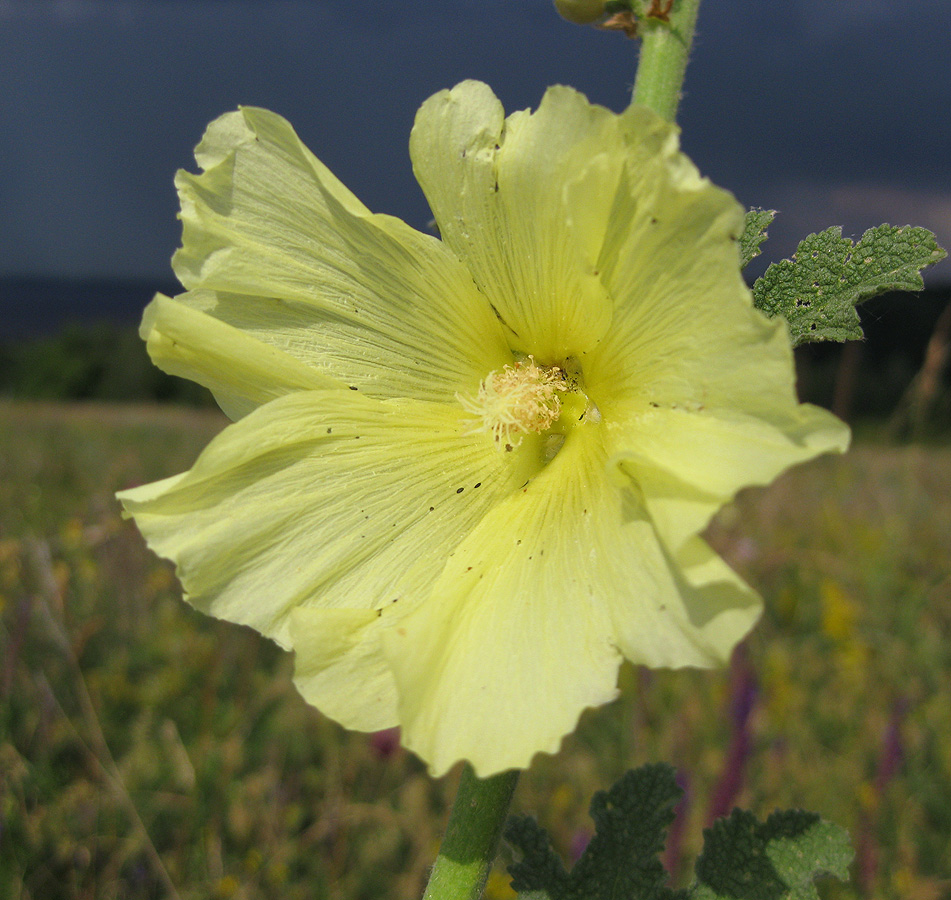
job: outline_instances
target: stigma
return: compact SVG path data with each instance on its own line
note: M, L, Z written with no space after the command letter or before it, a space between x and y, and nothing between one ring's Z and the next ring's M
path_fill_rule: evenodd
M481 382L475 398L456 395L463 408L477 417L472 433L486 432L492 434L498 450L510 451L520 445L523 435L544 433L552 427L561 414L561 394L570 389L563 369L555 366L539 366L531 356L491 372Z

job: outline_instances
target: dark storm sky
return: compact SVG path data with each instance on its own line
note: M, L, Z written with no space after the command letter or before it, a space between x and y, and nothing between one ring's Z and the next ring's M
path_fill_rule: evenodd
M0 0L0 276L33 275L144 277L168 283L170 258L179 238L172 178L176 167L194 167L190 153L209 120L240 103L266 106L290 118L305 141L367 205L423 227L429 215L410 168L406 143L415 109L429 94L469 77L488 81L509 110L536 105L547 84L568 83L616 111L624 107L635 64L635 48L623 38L565 24L546 0L381 0L377 3L332 0ZM840 223L850 235L883 221L926 225L951 244L951 3L947 0L705 0L680 116L684 147L703 171L748 204L781 209L768 256L785 256L805 233ZM950 281L947 262L935 270L935 281Z

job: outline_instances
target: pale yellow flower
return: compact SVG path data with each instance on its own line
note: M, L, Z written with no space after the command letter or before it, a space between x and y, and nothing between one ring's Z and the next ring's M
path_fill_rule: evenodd
M756 312L739 272L736 240L744 218L736 200L704 179L678 150L676 129L643 107L616 115L567 88L550 88L537 111L506 116L488 86L469 81L427 100L418 114L410 145L415 170L441 230L441 241L366 209L301 143L284 119L256 108L227 114L211 125L196 153L203 175L179 174L184 238L173 267L188 291L175 299L158 297L146 311L142 332L158 366L209 386L234 421L184 474L121 495L155 552L174 560L188 599L199 609L255 628L296 653L296 683L306 699L347 727L370 731L400 724L404 742L438 773L467 758L481 776L528 764L537 751L554 752L583 709L612 700L622 658L654 667L721 664L759 616L760 600L698 537L716 510L744 485L765 484L790 465L847 445L847 429L828 413L796 402L792 356L785 326Z

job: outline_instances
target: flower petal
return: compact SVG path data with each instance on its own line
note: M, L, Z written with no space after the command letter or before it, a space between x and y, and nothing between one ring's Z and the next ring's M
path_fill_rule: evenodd
M385 621L379 610L298 608L291 612L290 633L295 652L294 682L304 699L323 713L351 729L370 732L398 725L397 703L392 676L382 654L380 636L384 629L392 626L391 616Z
M706 527L713 515L743 487L766 485L786 469L827 452L844 452L850 440L847 426L827 411L805 404L785 408L779 402L768 419L729 410L694 410L645 406L620 415L615 407L608 442L613 461L637 486L659 533L673 551ZM761 383L760 388L765 391L770 387Z
M194 297L191 304L181 302L187 295L174 299L158 295L145 309L140 331L154 365L169 373L192 380L210 389L227 415L236 419L269 400L293 391L347 387L280 349L198 310Z
M781 320L770 321L752 308L752 297L741 277L736 242L743 225L743 210L732 196L700 176L693 164L678 150L677 131L648 110L633 106L621 117L628 126L626 162L599 257L599 272L615 303L612 327L599 347L582 361L588 386L609 396L633 398L662 405L727 406L750 412L773 410L780 391L784 407L795 403L791 349ZM763 391L764 378L772 388Z
M514 333L513 343L546 363L576 355L592 346L610 326L611 305L596 272L596 257L622 160L608 164L612 151L620 155L623 144L616 116L606 109L592 105L580 94L564 86L548 89L536 113L518 112L505 119L501 105L488 86L471 80L427 99L418 113L409 144L415 172L431 206L443 238L469 268L482 291ZM588 232L594 222L594 237Z
M743 486L766 484L787 468L826 452L846 449L849 429L825 411L797 403L792 352L784 322L768 319L752 307L752 297L740 274L736 243L744 213L733 197L701 177L691 162L678 150L677 130L646 109L632 107L621 116L626 128L627 158L600 253L599 270L614 301L613 325L600 344L581 358L586 387L606 423L606 444L613 464L634 481L666 545L674 552L706 526L711 516Z
M465 268L442 243L389 216L372 215L302 144L288 122L264 110L247 108L227 114L211 124L195 154L204 174L179 173L176 180L182 204L183 246L172 261L177 275L190 292L178 299L277 347L323 373L381 398L403 396L431 400L451 400L457 391L472 391L488 371L511 361L502 328Z
M175 561L187 597L199 610L252 627L286 647L291 645L290 614L294 608L374 610L400 608L427 594L449 552L498 500L524 480L524 473L495 450L490 439L473 440L463 409L412 401L377 401L347 390L291 393L257 409L216 436L189 471L160 483L121 492L121 501L157 554Z
M554 752L585 707L602 704L615 697L617 672L622 656L653 666L713 665L722 662L759 615L758 598L701 543L694 542L677 558L663 549L633 486L608 465L599 425L573 428L559 454L538 477L495 507L454 551L430 598L384 635L384 646L397 682L404 743L429 762L433 774L440 774L460 758L468 759L482 778L508 768L527 766L536 751Z

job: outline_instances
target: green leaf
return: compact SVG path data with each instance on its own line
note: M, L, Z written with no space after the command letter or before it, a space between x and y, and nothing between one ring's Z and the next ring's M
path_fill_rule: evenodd
M504 832L505 839L522 853L522 861L509 866L513 887L524 900L538 896L557 898L572 896L568 892L570 877L561 860L552 848L547 832L528 816L512 816L507 823Z
M596 833L582 856L569 874L551 847L546 832L528 817L512 818L506 829L506 839L522 853L522 860L510 867L513 888L519 892L521 900L686 900L684 892L675 892L664 886L667 875L657 856L663 849L666 831L674 816L673 808L683 793L676 783L673 768L655 763L627 773L608 791L595 794L589 811L596 825Z
M597 831L570 874L552 848L547 833L528 817L513 817L506 826L505 837L521 854L521 861L509 866L513 886L521 900L819 900L814 883L820 875L831 875L846 881L853 854L846 831L820 819L818 815L801 811L776 811L762 824L749 812L737 810L705 831L704 849L696 864L697 880L689 890L674 890L666 886L667 874L657 856L663 849L667 829L674 817L673 810L682 793L674 778L673 768L657 763L627 773L609 791L596 793L589 808Z
M751 261L761 253L760 247L767 238L767 230L776 215L776 210L765 210L758 208L752 208L746 214L744 230L739 240L739 245L741 261L741 269L746 268Z
M765 823L759 823L750 812L735 810L730 816L717 822L705 832L704 849L696 864L697 882L689 892L689 900L819 900L813 881L820 875L829 874L846 881L853 853L846 831L820 819L818 815L801 811L774 812Z
M770 317L781 315L787 320L794 345L810 341L860 339L863 335L855 306L862 301L891 290L918 291L924 287L919 271L947 256L928 229L908 226L896 227L885 224L868 230L856 245L841 236L841 228L834 227L808 237L800 243L792 258L769 266L764 275L753 286L754 304Z

